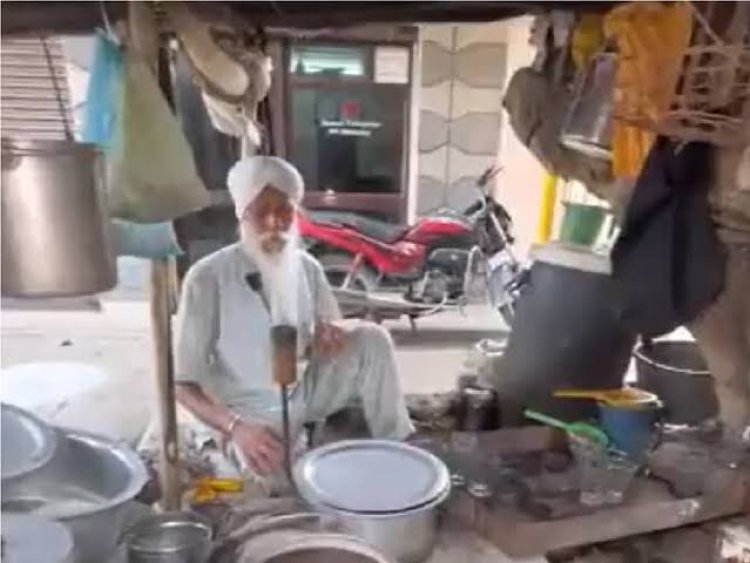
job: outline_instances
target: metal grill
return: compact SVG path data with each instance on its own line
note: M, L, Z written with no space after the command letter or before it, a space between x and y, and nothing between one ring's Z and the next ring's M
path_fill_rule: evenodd
M0 54L1 93L0 114L0 129L3 137L46 140L61 140L66 138L66 123L72 131L72 118L70 98L68 89L66 66L62 47L59 41L53 38L46 39L47 46L64 111L61 110L50 68L41 39L2 39Z

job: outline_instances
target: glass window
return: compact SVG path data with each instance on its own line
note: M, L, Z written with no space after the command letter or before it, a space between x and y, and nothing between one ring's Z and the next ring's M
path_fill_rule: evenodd
M364 47L309 45L292 47L289 72L298 76L345 77L365 77L367 73L368 48Z
M406 100L404 89L399 86L364 84L340 86L294 87L291 93L292 127L291 159L302 172L309 190L361 193L398 193L401 189L401 173Z

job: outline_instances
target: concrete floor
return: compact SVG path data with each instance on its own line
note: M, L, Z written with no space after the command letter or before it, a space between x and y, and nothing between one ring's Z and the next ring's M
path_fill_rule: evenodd
M147 424L152 410L155 389L148 301L132 281L101 300L101 311L25 311L2 309L2 399L21 404L60 425L98 431L118 439L137 440ZM442 391L452 388L468 350L479 339L504 335L502 320L486 306L469 306L464 316L455 311L419 320L417 331L413 333L407 321L386 323L397 346L397 359L405 393Z

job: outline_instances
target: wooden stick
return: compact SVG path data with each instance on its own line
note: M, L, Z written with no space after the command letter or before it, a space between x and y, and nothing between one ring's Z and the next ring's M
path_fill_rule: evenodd
M151 283L150 304L152 328L155 351L155 371L157 378L158 402L161 436L161 482L164 510L180 510L181 501L180 472L174 379L171 326L172 303L170 287L170 259L157 259L152 261L151 270Z

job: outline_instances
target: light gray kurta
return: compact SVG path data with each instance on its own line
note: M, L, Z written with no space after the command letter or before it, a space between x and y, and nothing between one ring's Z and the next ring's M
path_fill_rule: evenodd
M246 419L263 421L277 428L281 425L279 391L271 380L270 316L261 294L248 287L246 276L258 270L239 244L234 244L200 260L189 271L184 282L175 330L175 381L196 383L217 400ZM356 399L360 399L372 434L376 437L402 439L412 431L396 371L392 341L386 331L369 323L361 323L350 330L344 350L335 359L306 361L300 383L292 392L291 421L298 429L304 421L319 421ZM299 350L306 350L312 341L316 322L341 319L337 303L320 264L307 253L301 252L301 279L298 285Z

